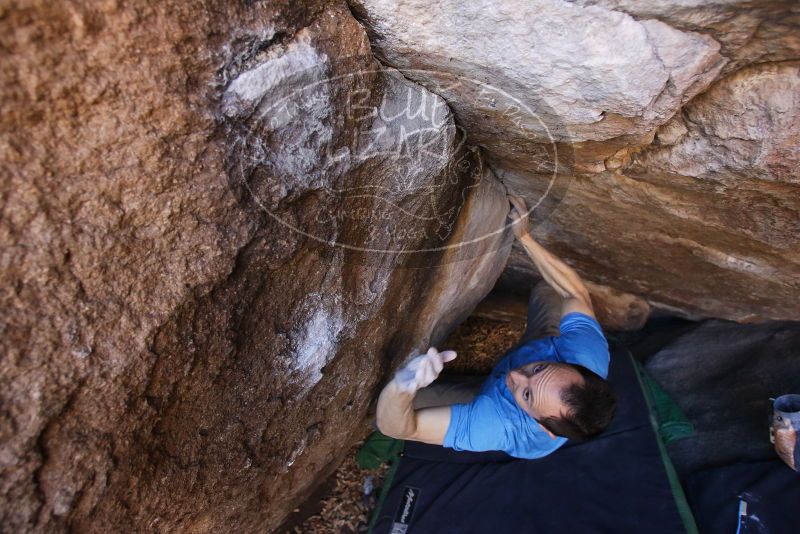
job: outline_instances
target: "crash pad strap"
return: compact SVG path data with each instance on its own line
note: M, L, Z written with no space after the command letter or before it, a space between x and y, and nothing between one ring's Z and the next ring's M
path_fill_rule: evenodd
M405 442L401 440L396 440L376 431L368 439L357 454L361 455L365 447L373 441L365 456L373 455L373 457L379 456L384 461L390 461L390 467L385 479L377 502L369 521L368 528L368 534L372 534L374 527L384 503L390 491L397 470L401 459ZM362 461L362 457L358 457L358 462L360 467L368 467ZM370 448L377 445L379 453L375 454ZM367 463L372 460L366 460Z
M404 448L404 441L395 439L385 435L378 431L374 431L367 439L356 454L357 465L362 469L375 469L384 463L394 461Z
M646 370L642 365L634 361L642 386L642 390L650 405L650 412L655 416L658 432L665 445L693 434L695 428L677 404L661 387L658 383Z
M669 457L654 407L655 402L653 384L658 385L644 371L627 347L621 345L633 365L650 414L650 418L658 445L661 458L665 468L676 506L687 534L698 534L698 529L678 476L673 464ZM649 387L645 384L648 377L650 381ZM664 403L665 392L660 401ZM694 430L690 427L689 434Z

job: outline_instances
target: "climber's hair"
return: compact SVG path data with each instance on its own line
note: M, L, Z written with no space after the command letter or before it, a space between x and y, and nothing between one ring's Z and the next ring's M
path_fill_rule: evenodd
M583 383L575 384L565 388L561 393L561 399L567 408L568 412L560 417L550 417L539 420L539 423L552 433L576 441L585 441L602 433L608 426L613 418L616 408L616 396L607 381L592 371L580 365L571 365L583 378Z

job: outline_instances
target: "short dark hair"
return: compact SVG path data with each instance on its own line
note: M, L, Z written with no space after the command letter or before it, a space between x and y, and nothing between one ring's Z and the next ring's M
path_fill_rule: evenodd
M583 383L570 385L561 392L561 399L569 411L559 417L549 417L538 422L552 433L576 441L585 441L602 433L608 426L613 418L616 408L616 396L607 381L592 371L580 365L570 365L580 373L583 378Z

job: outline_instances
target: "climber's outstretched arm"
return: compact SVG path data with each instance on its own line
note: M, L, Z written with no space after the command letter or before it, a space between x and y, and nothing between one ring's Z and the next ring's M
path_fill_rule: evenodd
M508 195L512 208L509 215L513 221L513 228L515 235L537 268L544 279L564 300L562 307L562 315L572 312L581 312L594 317L594 313L589 292L577 272L538 243L531 235L529 231L528 212L525 202L521 197Z
M384 434L397 439L405 439L440 445L442 444L450 422L451 410L449 406L414 410L413 401L417 391L433 382L442 370L444 363L455 358L456 354L452 351L439 352L433 347L427 353L414 358L396 373L395 377L385 386L379 397L376 418L377 427Z
M450 422L451 408L447 406L414 410L412 404L414 394L399 391L394 383L390 382L383 390L379 398L377 410L377 426L383 434L398 439L419 441L432 444L442 445Z

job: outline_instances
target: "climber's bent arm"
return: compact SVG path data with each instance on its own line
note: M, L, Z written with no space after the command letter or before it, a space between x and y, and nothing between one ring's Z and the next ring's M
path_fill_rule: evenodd
M544 279L564 300L562 306L562 316L572 312L579 312L595 317L589 292L577 272L534 240L530 233L525 233L519 239L526 252L534 263Z
M377 407L376 422L379 429L383 434L398 439L419 441L431 444L442 445L450 422L451 412L450 406L446 406L414 410L413 405L414 394L399 390L394 381L390 381L380 394Z

